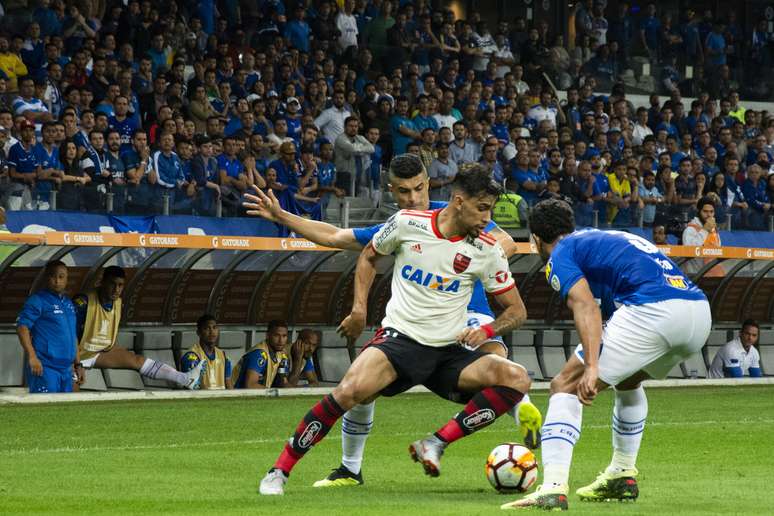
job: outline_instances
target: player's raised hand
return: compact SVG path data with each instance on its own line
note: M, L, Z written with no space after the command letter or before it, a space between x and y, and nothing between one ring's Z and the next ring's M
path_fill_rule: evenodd
M488 338L485 332L479 328L465 327L456 339L459 344L466 345L471 348L475 349L485 343L488 339Z
M337 329L337 333L343 337L347 338L356 339L362 334L366 323L366 319L365 315L358 312L352 312L344 319Z
M278 200L270 188L267 195L257 188L253 188L257 195L245 194L245 198L251 202L244 202L243 205L247 210L247 215L257 216L261 217L272 222L278 222L282 209Z

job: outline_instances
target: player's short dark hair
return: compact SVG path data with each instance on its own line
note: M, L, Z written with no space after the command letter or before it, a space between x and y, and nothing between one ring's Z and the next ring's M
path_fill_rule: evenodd
M389 176L404 179L409 179L426 172L424 165L420 157L413 154L406 153L394 157L391 161L389 167Z
M45 277L51 276L58 267L63 267L67 268L66 264L60 260L53 260L46 263L44 267Z
M283 320L276 319L274 320L269 321L267 328L267 334L269 334L276 330L278 328L285 327L283 328L288 328L288 324L287 322Z
M537 203L531 212L529 218L529 223L530 231L544 242L549 244L555 242L559 236L573 232L575 228L574 214L571 206L565 201L554 199L549 199Z
M124 269L118 266L108 266L103 270L102 277L102 281L104 281L113 278L119 278L126 279L126 274Z
M458 191L470 197L489 196L499 197L502 192L502 187L492 179L490 171L480 165L477 164L468 168L458 172L452 183L452 190Z
M709 204L710 205L714 208L715 208L715 204L713 200L709 196L705 196L701 198L700 198L698 202L697 203L697 211L701 211L704 206Z
M205 313L198 318L196 323L197 331L198 332L202 331L205 327L210 321L217 323L217 321L214 315L207 313Z
M751 326L756 328L760 331L760 327L758 323L755 319L746 319L742 324L741 328L743 329Z

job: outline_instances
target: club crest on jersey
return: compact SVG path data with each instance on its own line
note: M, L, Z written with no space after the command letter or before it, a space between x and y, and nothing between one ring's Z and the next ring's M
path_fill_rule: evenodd
M406 280L430 289L446 292L453 292L455 293L459 291L460 281L455 279L454 280L428 272L427 274L421 269L409 265L405 265L401 270L401 276Z
M672 287L681 290L687 290L688 286L684 277L675 275L668 275L664 274L668 284Z
M457 274L460 274L466 270L470 264L471 260L470 258L464 255L457 253L454 258L453 266L454 270Z

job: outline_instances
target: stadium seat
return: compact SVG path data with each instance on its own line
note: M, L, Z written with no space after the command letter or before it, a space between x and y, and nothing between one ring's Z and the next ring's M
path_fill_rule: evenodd
M106 386L110 389L117 389L140 390L146 389L141 376L138 371L126 369L106 369L101 372L103 372L104 379Z
M759 344L758 348L761 359L761 367L764 374L768 376L774 375L774 330L760 330Z
M342 379L350 364L348 350L344 347L335 348L329 347L320 347L317 351L318 365L321 375L320 381L337 383Z
M135 351L135 333L131 331L119 331L116 342L116 344L131 351Z
M0 386L21 386L23 382L24 354L17 337L16 333L4 333L0 335Z
M707 368L702 351L700 351L691 355L682 363L683 373L686 378L707 378L708 374Z
M545 378L552 378L558 374L565 365L567 358L565 353L564 336L564 332L560 330L544 330L538 334L538 341L540 345L538 349L539 354L542 358L543 374Z
M103 376L103 371L99 369L90 369L85 372L85 382L80 387L80 391L106 391L107 389L106 383Z
M537 355L534 343L535 332L528 330L518 330L511 333L506 340L510 348L510 356L511 360L525 367L530 377L534 380L543 380L544 378Z
M163 362L174 367L176 363L173 353L172 331L146 331L137 333L137 338L139 339L141 352L146 358L150 358L154 360ZM142 380L146 386L157 388L171 388L175 386L164 380L156 380L142 377Z

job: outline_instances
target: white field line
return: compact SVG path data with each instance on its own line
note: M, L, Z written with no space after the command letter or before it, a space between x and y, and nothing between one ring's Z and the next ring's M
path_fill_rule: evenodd
M274 389L253 389L196 391L182 390L164 390L86 392L59 394L29 394L21 388L10 388L4 392L0 389L0 406L8 404L35 404L103 401L154 400L233 398L253 398L295 396L324 396L333 390L332 386L327 387ZM774 377L763 378L721 379L671 379L646 381L642 384L648 388L705 387L724 387L774 385ZM549 382L533 382L531 391L548 391ZM421 386L410 388L406 393L429 393L430 391Z
M286 442L287 438L269 438L267 439L256 439L217 441L208 441L200 443L175 443L140 445L76 447L36 448L9 450L0 450L0 455L9 456L19 456L43 454L91 453L95 452L116 451L120 452L125 451L158 450L212 447L229 447L249 445L259 445L273 443L277 444ZM701 426L712 426L730 422L731 421L708 420L698 421L648 422L645 427L678 427ZM762 419L749 419L732 422L736 425L745 424L774 424L774 419ZM609 423L604 425L584 425L581 429L610 429ZM476 433L510 433L508 431L501 429L482 430ZM392 433L391 436L405 437L416 436L417 432L407 433ZM325 440L341 440L341 435L330 435Z

